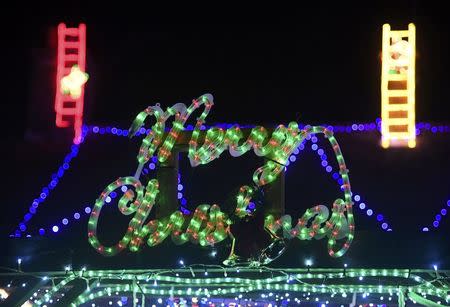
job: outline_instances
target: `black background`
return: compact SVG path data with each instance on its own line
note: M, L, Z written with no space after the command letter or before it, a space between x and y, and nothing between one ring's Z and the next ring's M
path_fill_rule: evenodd
M381 30L383 23L390 23L393 29L405 29L410 21L417 26L417 121L449 123L449 23L446 10L431 2L409 1L405 2L380 2L375 6L336 4L300 5L296 8L255 7L249 10L238 7L219 8L205 7L192 13L127 5L60 7L27 6L5 9L2 30L2 82L4 86L2 101L4 132L4 201L1 230L5 237L13 230L51 173L60 165L70 143L70 133L55 132L53 107L56 60L56 26L60 21L75 26L81 21L87 24L87 68L90 78L86 86L85 122L89 124L110 125L127 128L137 113L147 106L160 102L164 107L179 102L189 103L191 99L207 92L214 94L216 102L207 123L230 122L272 125L295 120L311 124L369 122L380 116L380 74ZM449 196L449 144L447 134L421 139L415 151L399 150L384 151L379 147L379 135L375 133L367 136L339 136L351 175L352 185L370 200L376 213L378 209L397 222L397 236L389 241L404 240L409 248L393 252L392 257L379 258L375 247L360 247L354 255L361 252L360 260L369 254L378 258L380 264L402 264L404 253L408 254L412 264L426 266L428 261L450 261L448 250L437 252L448 244L448 240L442 238L449 229L449 223L444 221L434 237L424 237L420 231L424 220L428 226ZM99 140L98 144L84 145L89 153L74 162L72 177L58 187L59 191L39 219L41 223L48 223L83 206L78 202L91 203L109 182L134 171L138 141ZM324 172L306 155L295 175L291 175L305 190L300 211L293 209L291 213L298 215L315 200L322 200L320 185L330 179L321 173L307 180L302 175ZM356 215L359 229L383 242L384 234L372 219ZM317 250L319 256L325 252L325 241ZM295 199L292 191L297 188L288 186L288 197ZM376 258L365 258L367 266ZM85 232L84 223L79 232L81 237ZM393 247L385 243L386 254ZM432 247L422 247L425 239ZM63 202L65 207L50 208ZM19 252L10 250L13 258ZM193 177L196 171L186 170Z

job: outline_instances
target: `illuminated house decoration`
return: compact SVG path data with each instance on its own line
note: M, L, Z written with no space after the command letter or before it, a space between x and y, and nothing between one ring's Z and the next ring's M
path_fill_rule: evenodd
M86 25L80 24L78 28L67 28L65 24L61 23L58 27L58 46L57 65L56 88L55 102L56 120L57 127L68 127L73 125L75 133L74 140L74 144L79 144L81 139L82 126L83 122L84 96L84 86L88 77L85 72L86 60Z
M267 248L280 243L281 254L284 250L283 241L294 239L307 240L327 238L328 254L332 257L341 257L349 248L354 236L353 204L348 171L341 150L331 130L321 126L306 126L300 130L297 123L291 122L288 126L280 125L270 132L262 126L253 127L245 140L244 133L237 124L226 129L213 127L204 132L200 131L214 103L212 95L206 94L194 100L189 107L181 103L176 104L164 111L159 105L151 106L138 114L129 131L129 136L133 136L143 127L145 119L151 116L155 118L156 122L143 140L137 157L138 166L134 176L121 177L107 186L96 201L91 213L88 225L88 236L90 244L102 255L113 256L127 248L134 252L138 251L145 243L151 247L158 245L170 236L175 244L179 245L190 242L204 246L213 246L228 238L233 242L229 256L223 263L227 265L234 265L242 259L234 251L235 242L238 238L232 233L233 218L229 216L217 205L202 204L197 207L192 215L186 216L178 209L159 220L155 219L145 223L154 207L163 207L162 203L157 203L157 196L160 191L160 186L167 187L168 183L152 179L141 183L140 178L144 165L155 155L160 163L166 163L174 155L173 150L175 145L188 145L188 157L192 167L210 163L227 150L234 157L239 157L252 149L257 156L266 157L267 161L253 173L251 184L241 186L236 198L236 206L232 215L240 219L254 215L251 205L256 197L257 191L274 182L284 172L288 158L303 141L315 134L324 134L331 146L339 167L339 175L342 180L343 199L339 198L335 200L330 211L326 206L320 205L307 209L301 218L294 221L290 215L269 214L265 217L264 228L271 236L273 241ZM97 225L103 208L111 194L125 191L118 204L118 209L125 215L133 215L126 232L120 241L111 246L106 246L101 243L97 234ZM204 108L191 135L183 134L184 126L194 111L202 107ZM261 264L268 264L274 259L264 256L264 252L256 259L244 259ZM174 117L170 132L165 133L167 119Z
M413 149L416 145L415 114L415 50L416 46L415 37L415 25L410 23L407 30L391 30L389 23L383 26L382 55L382 74L381 78L382 118L382 145L385 149L391 146L407 146Z
M81 96L82 90L83 85L87 82L88 78L88 74L87 74L80 70L78 66L74 65L71 70L70 74L66 76L61 79L61 92L66 95L70 95L71 99L77 99Z

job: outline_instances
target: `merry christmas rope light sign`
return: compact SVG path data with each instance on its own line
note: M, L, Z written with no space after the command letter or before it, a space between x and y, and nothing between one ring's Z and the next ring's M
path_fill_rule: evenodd
M295 238L306 240L328 238L328 254L333 257L340 257L347 251L354 237L354 220L352 210L352 196L348 172L341 150L331 131L321 126L306 126L301 131L296 122L291 122L288 126L280 125L269 135L268 130L260 126L254 127L244 142L242 130L236 125L226 130L218 127L212 127L205 132L204 137L200 137L202 127L214 103L212 95L206 94L194 100L189 107L181 103L176 104L164 111L159 105L151 106L138 114L129 131L130 137L134 136L144 124L147 117L153 116L156 122L143 140L137 157L138 166L134 176L121 177L107 186L96 201L91 213L88 224L88 241L102 255L113 256L127 248L134 252L138 251L145 242L151 247L161 244L169 235L175 244L183 244L189 242L203 246L211 246L230 238L232 242L230 253L224 264L231 265L235 264L239 258L234 249L237 238L232 232L233 220L251 217L255 211L252 200L256 197L258 190L272 183L284 171L286 162L294 150L307 138L313 134L322 133L330 143L339 166L339 171L343 184L341 188L344 194L343 199L336 198L330 211L326 206L320 205L307 209L303 216L293 225L291 216L287 215L282 216L266 215L263 228L271 235L272 245ZM144 185L140 180L141 173L145 164L156 154L160 163L166 162L173 152L174 147L189 117L201 106L205 107L197 121L188 144L188 157L192 167L208 163L218 158L226 149L234 157L238 157L251 150L258 156L266 158L266 162L254 172L252 182L247 185L241 186L236 196L236 206L232 217L223 212L218 205L203 204L198 206L191 215L186 215L178 210L163 218L146 221L156 204L159 191L159 183L157 179L151 179ZM124 186L128 187L118 202L118 208L123 215L133 215L123 237L113 246L105 246L99 240L97 234L97 225L107 198L110 194ZM261 264L270 263L273 259L263 252L255 262ZM171 129L165 134L166 123L170 117L174 117ZM201 145L198 139L205 139Z

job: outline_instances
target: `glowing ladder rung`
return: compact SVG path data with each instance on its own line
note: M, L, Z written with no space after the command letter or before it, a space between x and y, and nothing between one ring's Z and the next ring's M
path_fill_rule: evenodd
M67 49L79 49L79 44L81 44L77 41L64 41L64 47Z
M410 107L408 104L389 104L387 107L387 111L409 111ZM390 121L393 118L389 118Z
M67 55L66 54L64 58L65 60L66 61L78 61L78 54L68 54Z
M401 139L405 140L409 139L409 133L407 132L389 132L389 136L392 137L396 138L397 139Z
M409 37L409 30L391 30L390 33L390 37L393 37L394 35L398 35L402 37Z
M387 108L387 111L409 111L410 107L408 104L404 103L402 104L389 104ZM389 120L391 119L389 116Z
M65 35L72 36L79 36L79 29L77 28L65 28Z
M407 81L407 75L405 74L389 74L387 78L388 78L389 81Z
M64 115L75 115L77 112L78 111L77 108L66 108L62 109L59 113L59 114Z
M408 90L388 90L388 97L407 97L408 95Z
M404 125L408 125L409 123L409 122L408 118L390 118L389 121L389 126Z

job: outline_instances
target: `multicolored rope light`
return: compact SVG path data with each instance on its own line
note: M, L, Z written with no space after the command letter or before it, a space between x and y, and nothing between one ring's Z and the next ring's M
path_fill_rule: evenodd
M280 125L270 135L264 127L254 127L245 141L241 142L243 134L239 126L232 126L226 130L215 127L207 129L202 146L198 142L200 131L213 104L212 95L206 94L197 99L188 107L180 103L168 108L165 112L158 105L150 107L138 114L131 127L129 135L132 136L141 129L147 116L154 116L156 121L143 141L137 157L139 164L134 177L122 177L107 186L95 203L88 225L88 235L90 244L100 253L107 256L113 256L127 247L132 251L137 251L147 237L147 245L152 246L159 244L170 235L176 244L182 244L188 241L202 245L213 245L229 237L235 239L230 230L231 220L215 205L201 205L196 208L192 217L186 218L181 211L176 211L169 216L160 220L152 220L144 224L152 209L159 191L157 179L150 180L145 189L139 180L144 165L157 152L158 159L161 164L168 159L177 140L186 122L193 112L203 105L204 109L198 119L190 139L188 156L192 166L209 163L220 156L227 148L233 157L240 156L252 149L256 155L268 158L266 162L253 173L253 183L241 187L237 196L236 208L234 213L239 219L251 214L247 208L256 189L272 183L285 168L287 160L304 139L312 134L323 133L330 142L340 168L339 173L343 181L344 200L338 198L333 205L331 218L328 220L328 209L309 210L290 235L302 239L306 239L328 237L328 249L331 257L340 257L345 253L353 240L354 230L351 191L348 173L340 148L331 131L324 127L316 126L307 126L300 131L297 123L291 122L288 127ZM118 206L123 215L134 214L122 239L115 245L108 247L101 244L97 236L97 224L101 210L109 194L124 186L128 189L120 200ZM276 234L278 229L273 225L275 217L267 216L265 226L269 232ZM171 130L164 139L165 123L171 116L175 117ZM336 249L337 239L347 239L341 248ZM305 226L310 219L314 220L312 228ZM235 256L233 249L229 257Z

